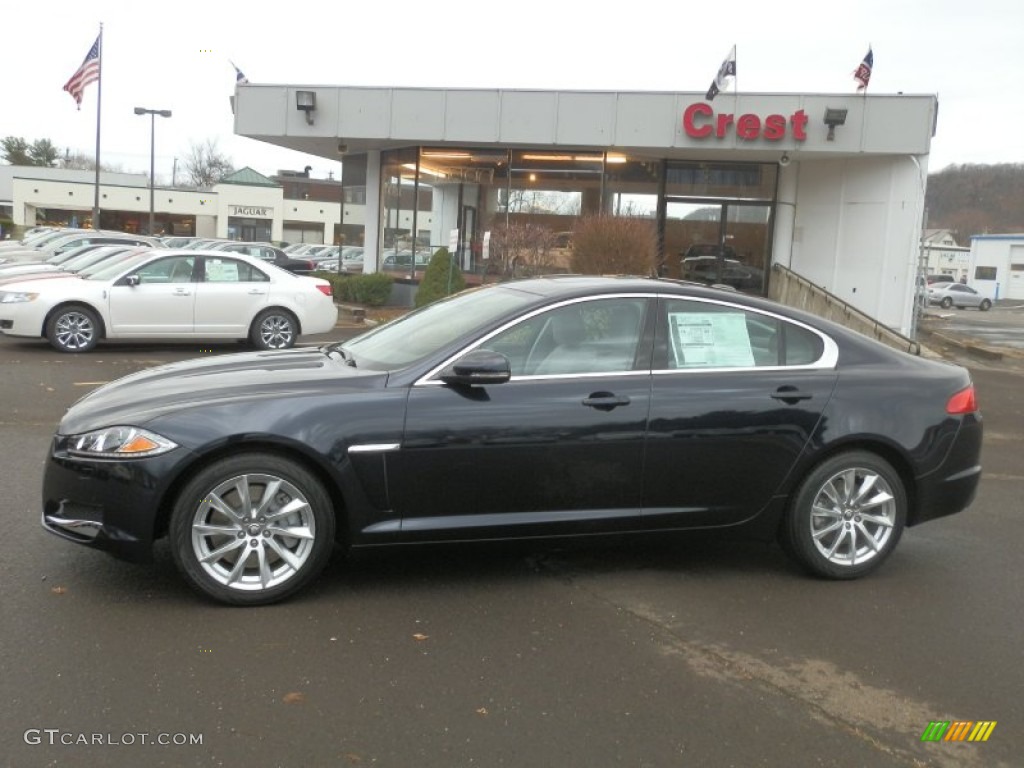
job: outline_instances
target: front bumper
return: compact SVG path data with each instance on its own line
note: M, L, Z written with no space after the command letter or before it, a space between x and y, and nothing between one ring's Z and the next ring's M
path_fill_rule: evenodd
M176 469L191 456L181 447L162 456L124 460L93 460L70 457L64 447L66 438L56 436L44 471L42 525L48 531L67 540L102 550L122 559L143 562L150 559L152 543L162 522L161 511Z
M0 332L4 335L26 337L40 337L42 332L42 320L41 307L37 305L37 301L24 302L0 304Z

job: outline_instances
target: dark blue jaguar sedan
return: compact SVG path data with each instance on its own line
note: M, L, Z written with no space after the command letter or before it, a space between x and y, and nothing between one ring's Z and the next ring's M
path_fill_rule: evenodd
M58 427L45 473L42 524L56 535L130 559L146 559L155 539L169 535L176 565L193 588L223 603L254 605L279 601L306 586L324 568L336 544L352 548L414 543L647 533L700 528L735 528L778 538L786 551L814 575L838 579L858 578L878 567L894 550L904 528L966 509L979 485L982 423L969 373L962 368L901 353L842 327L768 301L690 284L641 278L556 277L503 283L461 293L345 343L295 350L239 354L177 363L134 374L99 388L72 406Z

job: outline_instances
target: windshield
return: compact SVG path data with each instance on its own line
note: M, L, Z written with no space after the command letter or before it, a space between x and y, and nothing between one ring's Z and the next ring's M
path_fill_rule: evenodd
M115 249L114 251L100 255L96 258L91 254L87 255L90 261L76 266L74 271L84 277L92 275L102 270L110 268L116 264L122 264L129 259L141 254L147 253L150 249L137 249L119 250Z
M107 258L112 254L124 249L118 246L105 247L90 249L62 263L62 268L71 271L77 271L85 267L99 262Z
M101 268L88 274L84 272L80 274L91 280L109 280L117 277L127 270L136 266L140 263L152 258L152 253L148 251L123 260L118 260L112 264L101 262Z
M536 302L538 296L506 285L468 290L445 300L436 302L344 344L344 350L353 357L358 367L376 370L391 370L404 367L434 354L475 329L483 329L514 310L527 308Z
M45 234L31 240L31 245L34 247L38 247L66 238L70 237L68 231L64 230L57 230ZM26 244L28 244L29 240L25 240Z

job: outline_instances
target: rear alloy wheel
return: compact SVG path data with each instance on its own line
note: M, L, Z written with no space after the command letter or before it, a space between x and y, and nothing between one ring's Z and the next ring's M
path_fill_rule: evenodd
M941 302L941 307L945 309L951 308L953 304L952 298L948 297L943 298Z
M989 299L983 299L979 306L980 311L987 311L992 307L992 303Z
M174 561L193 588L223 603L242 605L262 605L282 600L306 586L327 565L333 546L335 526L334 508L323 486L308 470L293 461L269 454L251 453L220 460L200 472L180 493L171 515L170 532Z
M833 457L812 470L799 487L781 531L784 549L813 574L835 579L852 579L866 574L878 567L897 545L905 525L907 505L906 494L900 477L887 462L872 453L855 451Z
M284 310L267 310L258 315L252 326L250 337L251 342L258 348L268 350L291 348L295 344L298 333L298 325L294 315Z
M47 322L46 335L51 345L58 351L72 353L79 353L91 351L95 347L99 337L99 321L97 315L91 310L82 306L70 306L61 308L54 312Z

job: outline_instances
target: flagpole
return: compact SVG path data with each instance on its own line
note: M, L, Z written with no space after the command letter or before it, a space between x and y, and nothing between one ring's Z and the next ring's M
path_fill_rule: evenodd
M733 67L734 71L734 114L739 114L738 103L739 92L738 81L738 57L735 43L732 50L732 54L734 65Z
M97 83L97 104L96 127L95 162L94 201L92 223L93 229L98 231L100 227L100 166L101 128L102 80L103 54L103 24L100 22L98 59L99 65Z

